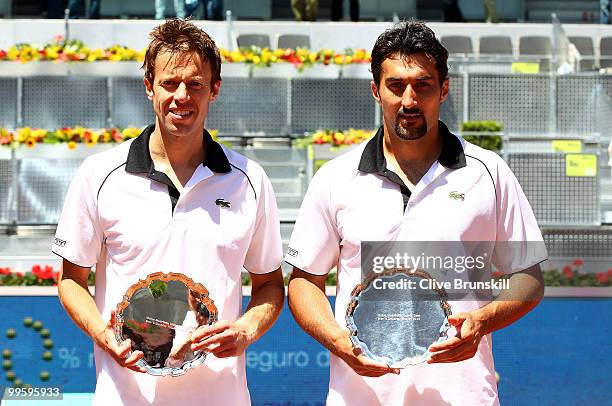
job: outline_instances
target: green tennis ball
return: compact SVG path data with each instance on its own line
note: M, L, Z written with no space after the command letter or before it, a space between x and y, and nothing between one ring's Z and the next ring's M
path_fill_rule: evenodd
M6 349L5 348L2 352L2 357L5 359L10 359L12 356L12 352L10 350Z
M43 342L43 344L44 348L49 349L51 349L53 346L53 341L50 339L45 339Z
M41 321L34 321L32 325L33 329L37 331L40 331L43 327L43 325Z
M16 373L13 371L8 371L6 374L6 379L9 381L14 381L16 378Z
M10 328L6 330L6 334L7 338L12 339L14 339L16 337L17 333L15 329L11 328Z
M50 379L50 373L47 371L41 371L39 375L39 376L42 381L46 381Z
M32 317L25 317L23 321L24 326L29 327L31 327L33 325L33 321Z
M53 358L53 353L50 351L45 351L42 356L43 360L48 361L52 360Z
M13 386L16 387L22 387L23 385L23 381L21 379L17 378L16 378L13 383Z
M8 370L12 369L13 366L12 361L8 360L4 360L2 363L2 366L4 370Z
M42 329L40 332L40 334L42 338L47 338L51 336L49 335L51 335L49 330L47 329Z

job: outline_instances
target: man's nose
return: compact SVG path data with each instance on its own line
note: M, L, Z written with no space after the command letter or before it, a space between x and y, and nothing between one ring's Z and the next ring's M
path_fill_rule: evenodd
M189 93L187 87L185 83L181 82L178 86L176 90L174 95L174 99L180 101L185 101L189 99Z
M412 108L416 106L417 102L417 97L416 93L411 85L407 85L402 96L402 106L405 108Z

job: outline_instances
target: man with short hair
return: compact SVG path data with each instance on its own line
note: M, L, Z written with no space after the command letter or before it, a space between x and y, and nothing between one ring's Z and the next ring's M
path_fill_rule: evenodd
M270 181L259 165L215 142L204 128L210 105L219 95L221 63L219 52L213 40L202 30L188 22L174 19L154 28L144 62L146 95L152 103L157 120L136 138L108 151L88 157L78 171L69 189L57 230L52 252L64 258L62 276L58 285L60 299L72 319L95 343L97 382L94 405L167 405L220 404L246 405L250 403L245 374L244 350L269 329L276 319L283 305L284 291L280 266L282 248L277 208ZM205 363L179 377L158 377L146 374L138 363L144 352L131 349L131 341L117 342L113 333L114 310L130 286L156 272L181 273L206 287L218 311L219 322L198 327L191 336L190 349L208 352ZM250 303L242 316L241 274L243 266L250 274L253 286ZM87 277L93 264L96 268L96 290L94 299L87 289Z
M514 322L536 306L543 293L543 283L538 263L546 259L545 251L530 255L518 255L504 271L510 274L510 288L492 301L467 299L450 303L453 311L448 320L453 327L447 340L431 345L427 362L400 370L368 358L351 344L345 318L353 289L362 282L361 243L365 241L452 241L517 242L523 249L531 241L543 241L534 215L516 179L504 161L496 154L473 145L452 134L439 119L441 105L449 95L447 52L427 26L418 22L403 22L385 31L377 40L372 53L372 95L382 109L383 125L369 142L325 164L313 177L301 207L285 259L294 267L288 291L289 306L298 324L330 351L330 386L327 401L329 405L494 405L498 403L490 333ZM338 272L335 318L325 294L325 276L336 266Z

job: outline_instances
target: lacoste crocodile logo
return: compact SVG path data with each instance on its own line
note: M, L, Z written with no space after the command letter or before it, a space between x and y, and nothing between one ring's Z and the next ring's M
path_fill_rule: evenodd
M456 200L459 200L464 201L465 199L465 195L464 193L460 193L456 191L453 191L449 193L449 198Z
M216 199L215 202L216 205L222 208L230 208L231 203L227 201L226 201L222 198L218 198L220 199Z

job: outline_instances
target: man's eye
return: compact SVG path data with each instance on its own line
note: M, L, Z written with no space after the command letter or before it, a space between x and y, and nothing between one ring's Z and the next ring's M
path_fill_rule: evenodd
M190 82L189 85L190 87L198 89L203 87L202 83L195 81L194 82Z

